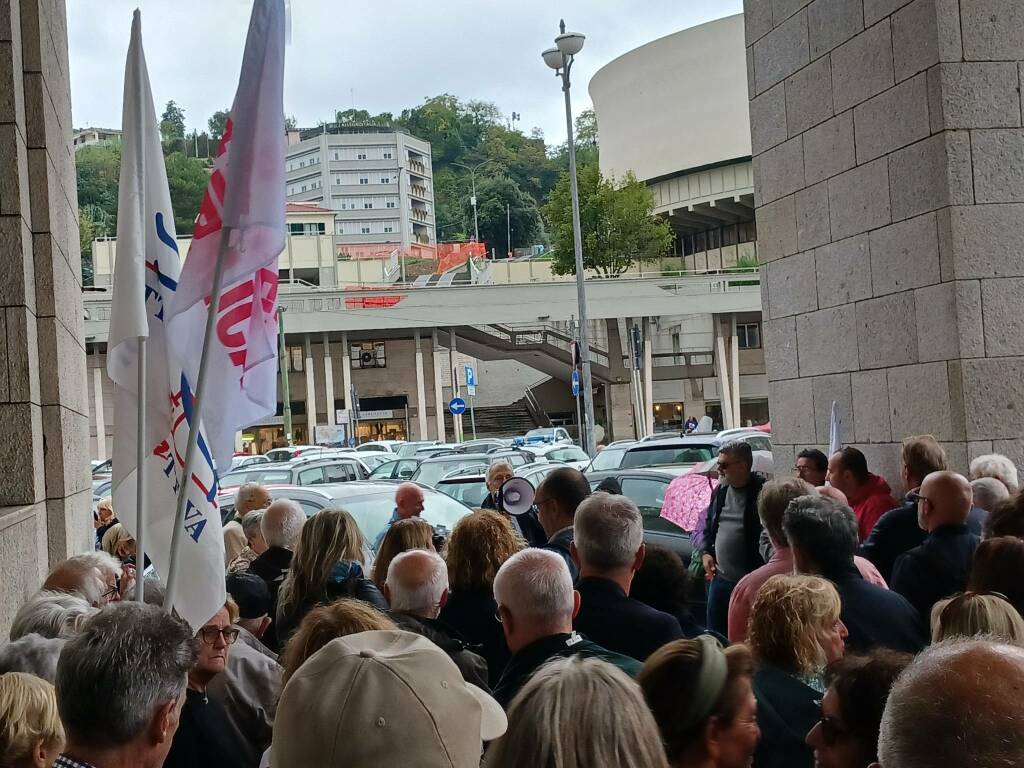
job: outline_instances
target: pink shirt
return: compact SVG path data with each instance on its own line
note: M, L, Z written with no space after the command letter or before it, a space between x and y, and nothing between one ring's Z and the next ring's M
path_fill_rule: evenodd
M733 590L728 611L728 641L733 642L741 642L746 639L748 621L753 603L760 589L769 578L776 575L789 575L793 573L793 560L791 548L776 549L768 563L743 577ZM855 564L864 579L883 588L888 588L887 584L875 566L869 561L857 555Z

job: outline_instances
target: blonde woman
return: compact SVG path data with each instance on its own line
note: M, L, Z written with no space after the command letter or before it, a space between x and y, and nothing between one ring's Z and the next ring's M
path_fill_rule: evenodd
M324 509L306 521L295 549L290 568L279 590L276 623L278 639L283 642L294 632L308 612L317 605L329 603L341 597L361 599L383 610L387 610L387 603L379 590L364 574L364 538L355 520L348 512L338 509Z
M664 768L668 766L657 725L638 687L624 672L599 659L574 656L553 661L539 669L511 702L508 711L508 727L504 736L493 743L485 763L486 768L518 768L522 766L542 766L546 768L586 768L612 765L618 768Z
M119 522L111 526L102 537L101 544L102 550L124 562L133 561L136 553L136 544L134 536Z
M1024 619L1003 594L995 592L969 592L937 602L931 612L932 640L936 643L950 638L983 635L1019 646L1024 646Z
M16 672L0 675L0 768L48 768L54 764L65 744L65 733L58 713L54 688L50 683L32 675Z
M804 739L820 716L819 703L826 689L824 674L827 665L843 657L847 631L840 618L840 598L834 586L821 577L801 576L774 576L763 585L752 607L748 636L748 640L756 665L753 686L764 736L755 755L755 764L760 768L812 768L813 754Z

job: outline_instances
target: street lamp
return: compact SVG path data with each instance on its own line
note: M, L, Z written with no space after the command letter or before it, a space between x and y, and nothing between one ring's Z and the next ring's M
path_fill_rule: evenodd
M578 299L580 356L582 360L582 377L581 386L584 398L584 422L582 426L581 444L590 456L595 454L594 433L594 412L590 355L588 336L588 320L584 276L581 228L574 140L570 93L570 73L574 58L583 48L585 36L578 33L566 32L565 23L563 19L560 23L560 33L554 40L555 46L541 53L545 63L561 78L564 97L567 128L567 142L572 205L576 279Z
M452 162L451 164L469 170L471 175L472 189L471 204L473 209L474 221L474 242L479 242L479 234L477 214L477 201L475 185L475 171L485 165L495 161L492 158L481 162L473 166L471 166L458 162Z

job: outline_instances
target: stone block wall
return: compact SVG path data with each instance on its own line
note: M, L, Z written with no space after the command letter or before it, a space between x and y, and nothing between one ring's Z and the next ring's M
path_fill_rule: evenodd
M5 631L21 600L35 590L49 566L70 554L88 548L91 542L84 343L75 174L71 142L71 121L65 8L63 0L11 0L0 4L0 326L0 469L0 555L5 577L0 588L0 630Z
M827 445L831 401L842 408L844 442L863 448L873 467L898 485L899 443L906 435L931 433L946 445L956 469L965 470L970 457L993 450L1024 462L1024 121L1021 89L1024 79L1024 6L1017 0L745 0L746 37L764 323L772 421L781 467L802 447Z

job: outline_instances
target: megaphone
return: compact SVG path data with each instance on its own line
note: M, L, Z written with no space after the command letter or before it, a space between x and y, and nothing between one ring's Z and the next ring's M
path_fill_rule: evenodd
M521 477L513 477L503 483L499 490L497 503L498 509L513 515L523 515L530 511L533 506L535 495L535 489L529 481Z

